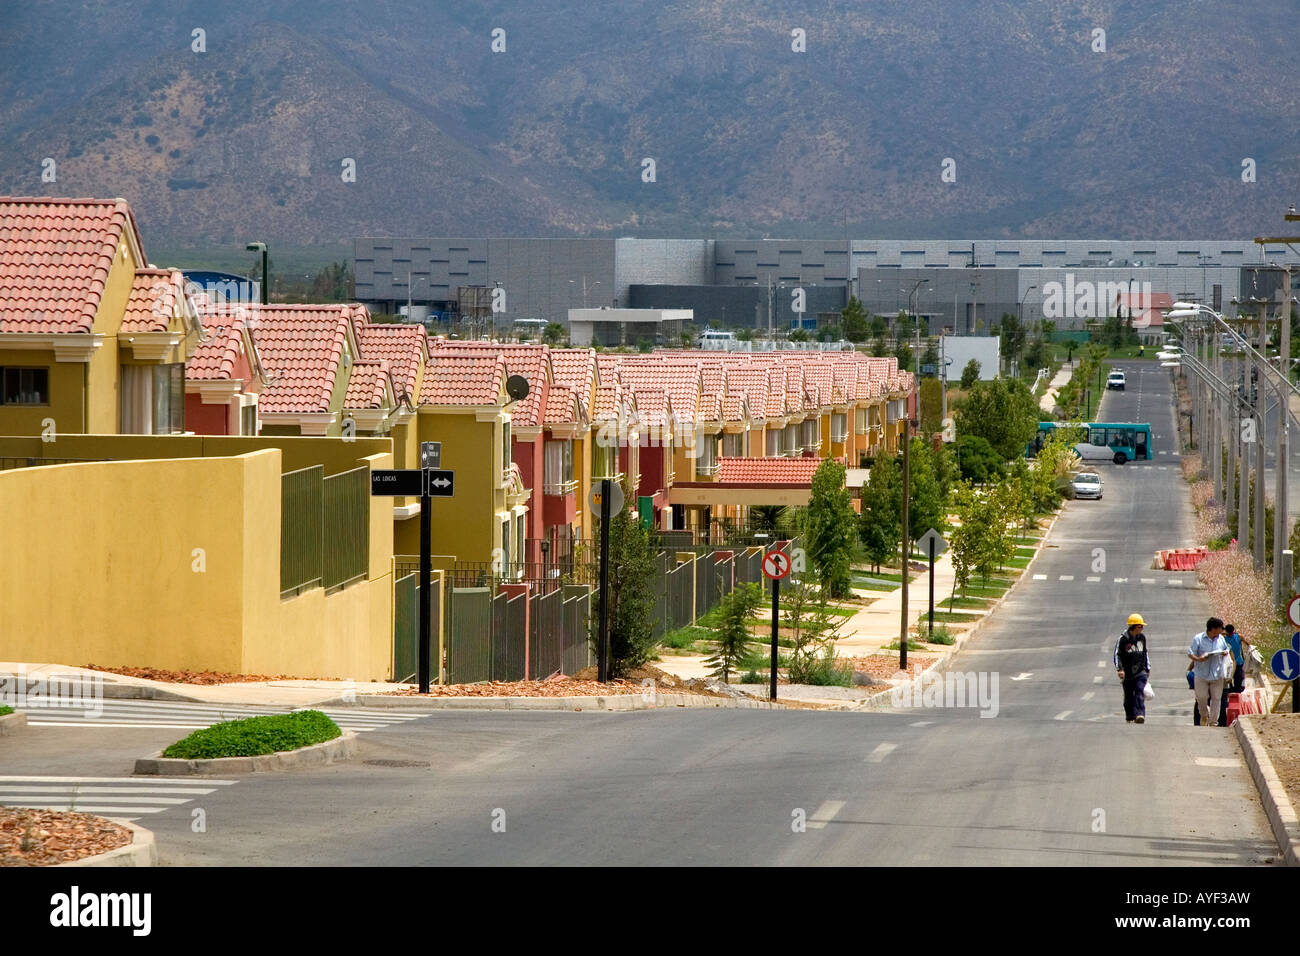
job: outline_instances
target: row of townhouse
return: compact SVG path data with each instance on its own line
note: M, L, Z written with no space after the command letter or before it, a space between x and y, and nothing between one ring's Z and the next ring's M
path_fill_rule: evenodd
M186 291L181 273L148 264L133 213L125 200L0 198L0 434L193 435L390 439L393 467L417 467L421 441L442 442L442 467L456 471L456 498L433 503L434 549L448 561L512 564L559 560L594 528L586 503L593 482L608 476L624 482L645 525L663 529L706 529L718 521L741 522L752 504L803 501L817 461L832 457L853 466L896 451L908 419L916 418L915 382L893 359L838 352L732 353L666 349L645 354L430 339L421 325L375 324L362 304L233 304ZM419 499L391 499L395 555L418 552ZM512 402L505 385L513 374L529 382L527 397Z

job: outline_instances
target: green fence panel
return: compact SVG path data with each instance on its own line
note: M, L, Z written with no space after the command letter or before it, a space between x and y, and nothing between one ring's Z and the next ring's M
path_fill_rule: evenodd
M495 681L517 681L525 679L525 659L527 635L526 620L526 597L522 594L512 597L501 591L493 598L491 679Z
M453 684L490 681L492 669L492 600L491 589L485 588L454 588L450 590L449 626L447 632L448 682Z
M394 599L395 610L394 621L394 639L393 680L399 682L416 680L418 669L418 576L413 573L399 579L395 584Z
M562 669L565 674L571 675L591 665L593 661L590 637L592 603L591 588L566 588L566 598L563 605L563 658Z
M311 586L319 585L323 579L323 466L317 465L282 475L281 562L281 596L294 595Z
M370 510L369 467L361 467L323 479L323 505L324 527L323 550L323 585L328 590L365 577L368 571Z
M544 594L531 596L530 622L529 675L531 679L544 679L563 669L563 592L557 589Z

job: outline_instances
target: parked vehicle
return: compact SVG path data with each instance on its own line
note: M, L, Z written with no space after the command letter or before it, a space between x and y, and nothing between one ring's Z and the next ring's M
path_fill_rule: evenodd
M1072 484L1075 499L1089 498L1102 499L1102 481L1100 475L1094 472L1082 472L1073 477Z
M1107 381L1107 390L1125 390L1126 382L1126 377L1124 371L1112 371L1109 375Z

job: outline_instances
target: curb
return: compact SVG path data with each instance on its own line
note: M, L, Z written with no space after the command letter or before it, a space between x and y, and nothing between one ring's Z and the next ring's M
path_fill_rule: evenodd
M348 759L357 754L357 734L353 731L343 731L341 736L322 743L294 750L256 756L201 759L163 758L160 752L146 758L137 758L134 771L135 775L159 775L172 776L247 773L286 770L312 766L320 766Z
M0 717L0 737L14 735L26 729L27 725L27 717L24 712L16 711L14 713Z
M1288 866L1300 866L1300 821L1283 785L1249 717L1239 717L1233 724L1235 734L1260 795L1262 805L1282 855L1284 864Z
M1063 505L1053 516L1042 536L1042 543L1015 581L1005 591L970 628L956 636L956 641L947 651L919 673L911 678L912 682L929 673L945 673L953 657L972 639L978 634L1000 606L1029 574L1031 568L1046 546L1047 540L1055 524L1065 509ZM894 687L863 700L849 709L861 711L877 711L894 709L891 702Z
M447 710L545 711L562 712L628 712L671 708L764 709L786 709L783 702L737 698L718 698L686 693L655 693L650 702L639 692L625 695L562 697L434 697L357 695L356 700L344 704L340 701L327 701L321 706L362 706L424 711Z
M157 854L155 838L151 831L125 820L106 818L131 830L133 838L131 843L104 853L74 861L56 865L60 867L151 867L157 865Z

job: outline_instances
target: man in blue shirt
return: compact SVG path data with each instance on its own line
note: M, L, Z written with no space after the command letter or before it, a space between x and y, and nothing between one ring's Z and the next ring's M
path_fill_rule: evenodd
M1188 655L1194 664L1195 690L1202 726L1217 727L1224 683L1231 668L1232 650L1223 637L1223 622L1215 616L1207 619L1206 630L1194 637L1189 648Z

